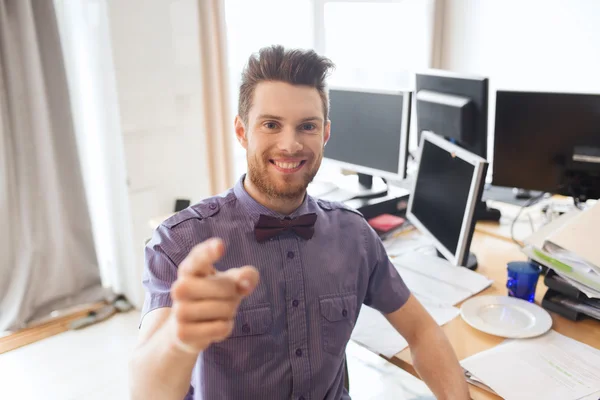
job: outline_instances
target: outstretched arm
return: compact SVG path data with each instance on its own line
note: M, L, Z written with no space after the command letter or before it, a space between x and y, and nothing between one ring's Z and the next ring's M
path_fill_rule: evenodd
M415 368L423 380L432 391L437 399L470 399L467 383L462 368L446 336L440 327L412 294L405 304L398 310L385 315L388 320L394 327L408 342L411 352Z

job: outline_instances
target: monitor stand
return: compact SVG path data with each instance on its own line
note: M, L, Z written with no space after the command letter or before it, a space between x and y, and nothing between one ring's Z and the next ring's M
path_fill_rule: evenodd
M529 190L518 188L512 189L515 194L515 198L518 200L529 200L533 198L534 197L533 193Z
M387 184L383 179L369 175L359 173L356 175L350 175L344 176L336 183L339 188L348 191L354 195L353 199L368 199L386 196L388 192L388 188Z
M487 221L500 222L501 214L500 210L494 208L488 207L486 201L482 200L477 203L474 214L474 219L477 221Z
M469 252L469 253L466 265L464 267L469 269L472 270L476 270L478 266L478 261L476 256L473 252ZM438 250L436 250L437 256L441 258L446 259Z

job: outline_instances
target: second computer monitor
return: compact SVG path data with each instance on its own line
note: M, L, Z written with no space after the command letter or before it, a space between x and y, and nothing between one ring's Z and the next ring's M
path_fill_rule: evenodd
M420 134L424 131L430 131L487 160L488 133L487 126L488 122L488 78L461 74L439 70L431 70L427 73L416 73L416 100L417 130Z
M480 201L488 165L486 160L457 146L430 132L424 132L421 137L419 162L417 174L409 200L407 217L420 231L431 238L439 252L449 261L455 265L476 267L476 259L469 263L469 249L475 225L474 215L476 204Z
M327 159L332 160L343 167L356 172L385 178L402 179L406 177L406 163L408 147L408 132L410 120L410 114L411 92L406 92L354 90L336 88L329 91L330 105L331 137L325 148L324 155Z

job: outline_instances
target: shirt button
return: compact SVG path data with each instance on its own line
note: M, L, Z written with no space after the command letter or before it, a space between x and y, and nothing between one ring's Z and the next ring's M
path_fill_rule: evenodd
M242 332L245 333L249 333L250 331L250 326L248 324L244 324L242 327Z
M347 317L348 313L346 309L345 308L342 312L342 316L345 317Z
M301 349L297 349L296 351L296 355L299 357L301 357L303 353Z
M287 258L292 259L296 256L295 255L293 251L289 251L287 254Z
M298 307L299 303L299 301L297 300L293 300L292 304L294 308L295 307Z
M211 203L210 202L209 207L211 210L215 210L217 206L215 203Z

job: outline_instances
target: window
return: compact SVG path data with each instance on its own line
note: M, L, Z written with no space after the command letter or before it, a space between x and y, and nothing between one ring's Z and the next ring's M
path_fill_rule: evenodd
M229 73L229 81L231 105L234 115L237 113L238 95L241 73L250 55L263 47L275 44L280 44L286 47L295 48L313 48L312 0L225 0ZM236 141L234 145L235 172L238 177L246 171L245 150Z
M432 2L420 0L407 0L392 2L377 2L335 1L321 1L324 9L323 14L322 45L324 54L331 58L337 65L336 72L331 78L330 85L337 86L390 89L409 89L413 87L411 72L431 67L431 27L429 23L433 15Z
M329 79L330 86L354 87L358 88L413 89L413 72L432 67L434 30L435 0L373 0L369 1L343 0L225 0L231 97L232 110L237 110L238 92L241 72L250 54L262 47L274 44L281 44L287 47L312 48L332 59L337 68ZM243 173L246 167L245 152L238 143L235 147L236 172Z

